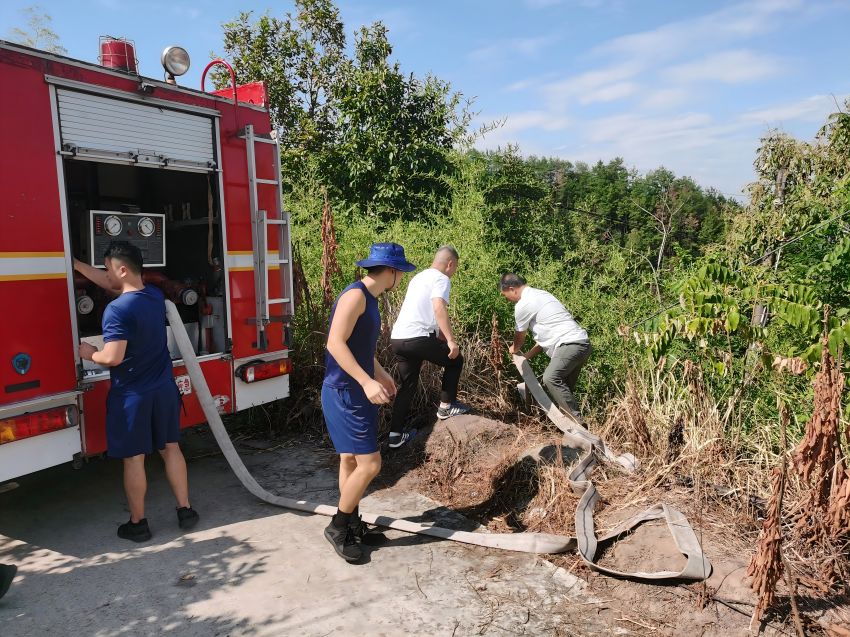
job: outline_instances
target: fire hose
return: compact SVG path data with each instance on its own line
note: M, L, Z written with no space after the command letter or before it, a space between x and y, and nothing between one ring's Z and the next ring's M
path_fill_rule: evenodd
M397 530L486 547L529 553L552 554L578 550L582 558L592 568L606 574L638 580L703 580L710 574L711 566L703 555L693 530L681 513L664 505L657 505L632 518L601 538L595 536L592 512L599 497L587 476L596 463L596 454L601 453L634 471L634 459L630 456L615 456L600 439L570 423L564 416L556 421L557 411L535 379L524 357L521 363L515 361L532 393L553 421L564 433L565 442L586 452L570 476L572 488L584 492L576 513L577 538L541 533L480 533L454 530L361 511L363 522ZM279 496L264 489L248 471L229 437L176 307L172 302L166 301L167 318L199 401L215 439L229 465L245 488L253 495L264 502L292 510L331 516L338 510L334 506ZM617 539L642 522L665 517L678 548L689 559L686 567L680 571L664 571L652 573L625 573L603 567L595 563L598 545Z

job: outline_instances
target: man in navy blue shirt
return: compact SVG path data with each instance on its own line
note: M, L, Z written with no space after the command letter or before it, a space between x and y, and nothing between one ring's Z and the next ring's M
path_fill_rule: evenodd
M186 464L178 443L180 434L179 425L180 397L173 378L171 357L168 352L164 295L158 288L144 284L142 277L142 255L137 247L127 242L113 242L104 256L106 271L100 270L75 259L74 268L100 287L121 294L105 309L102 322L104 346L102 351L85 342L80 343L79 353L82 358L110 368L111 385L107 399L107 447L109 456L123 459L125 489L130 510L130 520L118 528L118 537L139 542L150 540L151 532L144 511L146 489L145 456L157 449L165 462L166 474L177 501L177 513L179 528L188 529L197 523L199 514L190 507Z

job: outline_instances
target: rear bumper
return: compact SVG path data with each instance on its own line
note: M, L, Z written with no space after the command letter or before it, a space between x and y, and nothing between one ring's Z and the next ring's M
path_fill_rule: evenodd
M44 434L7 443L0 445L0 482L8 480L66 462L71 461L75 455L81 452L80 426L75 426Z

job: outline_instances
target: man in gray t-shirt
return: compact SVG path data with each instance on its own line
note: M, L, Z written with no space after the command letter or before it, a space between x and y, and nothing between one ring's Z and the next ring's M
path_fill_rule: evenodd
M587 332L576 322L564 305L548 292L528 286L524 278L514 273L502 275L500 282L500 293L509 301L515 304L516 333L513 342L508 349L511 354L520 354L530 329L537 344L523 354L528 360L545 350L550 360L542 379L542 383L556 404L575 417L578 421L582 421L574 394L575 387L579 373L591 353L591 346Z

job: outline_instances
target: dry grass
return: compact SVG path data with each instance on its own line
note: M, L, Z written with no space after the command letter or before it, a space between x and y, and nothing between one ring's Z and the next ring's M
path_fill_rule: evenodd
M620 397L612 403L599 433L614 445L626 447L642 459L641 483L632 486L625 502L643 500L659 486L685 488L690 500L683 509L691 515L695 528L704 526L698 518L722 520L713 530L720 539L741 547L745 554L753 552L762 519L767 526L762 541L773 557L761 560L763 568L752 571L763 576L759 589L765 602L759 611L766 610L778 585L785 593L774 603L787 604L789 589L779 581L779 537L783 538L782 551L790 580L801 585L802 593L807 599L838 600L846 593L850 573L848 513L850 475L844 462L838 433L848 425L840 419L841 392L845 381L827 360L815 383L815 412L797 454L799 471L789 469L784 482L784 502L776 502L777 474L773 471L782 464L783 452L772 444L773 433L765 430L745 436L735 430L735 394L721 402L710 395L699 368L687 362L679 363L670 370L660 365L652 375L632 378ZM634 430L644 425L649 433L649 444ZM595 477L594 481L602 490L606 485Z

